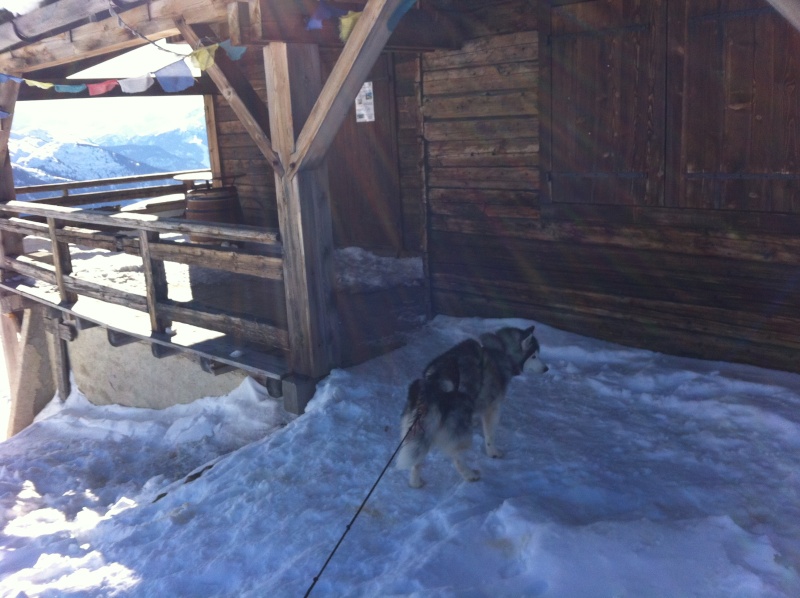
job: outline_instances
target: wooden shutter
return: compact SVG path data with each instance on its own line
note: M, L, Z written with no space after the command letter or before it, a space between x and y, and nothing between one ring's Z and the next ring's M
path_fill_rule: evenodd
M800 207L800 34L763 0L670 0L670 36L668 128L680 137L668 147L669 171L674 174L670 182L667 205L674 207L721 210L799 213Z
M665 24L666 0L599 0L577 3L554 0L542 12L543 57L542 162L549 185L543 191L544 203L569 204L660 205L663 201L665 64L666 54Z

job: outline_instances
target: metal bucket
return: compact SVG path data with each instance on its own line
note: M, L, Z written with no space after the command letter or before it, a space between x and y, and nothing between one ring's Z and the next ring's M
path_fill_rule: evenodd
M187 192L185 219L201 222L237 224L241 222L240 209L237 190L235 185L215 188L201 188L193 189ZM195 242L214 242L220 240L202 235L192 234L189 238Z

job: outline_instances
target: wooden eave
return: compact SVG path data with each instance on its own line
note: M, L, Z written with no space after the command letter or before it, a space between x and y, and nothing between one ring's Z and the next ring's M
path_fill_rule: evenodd
M778 12L796 29L800 32L800 0L767 0L768 3Z
M109 11L109 0L61 0L0 25L0 72L16 75L24 75L140 46L147 42L121 25ZM247 2L231 2L224 0L151 0L143 4L137 0L115 0L116 12L130 28L152 41L179 34L174 21L182 18L188 25L205 24L215 26L227 26L234 43L263 46L271 42L308 43L322 46L343 47L334 23L326 22L321 30L306 31L306 23L317 4L316 0L253 0ZM459 48L464 40L462 28L451 13L412 9L406 14L388 40L386 48L419 51ZM362 10L365 4L335 4L340 7Z

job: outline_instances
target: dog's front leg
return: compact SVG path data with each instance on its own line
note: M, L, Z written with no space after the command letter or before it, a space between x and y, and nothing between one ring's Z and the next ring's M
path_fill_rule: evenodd
M496 401L487 407L481 416L486 452L491 458L499 458L503 457L503 452L495 446L494 434L499 421L500 411L500 402Z
M410 468L409 479L409 486L413 488L419 488L423 487L425 483L421 476L421 464L415 464Z

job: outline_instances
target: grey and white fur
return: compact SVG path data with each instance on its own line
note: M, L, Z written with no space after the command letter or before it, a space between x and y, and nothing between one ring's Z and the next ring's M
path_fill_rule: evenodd
M465 340L432 360L426 367L421 378L413 381L408 388L408 398L401 420L401 438L405 439L398 455L397 468L410 470L409 485L417 489L425 484L421 477L421 466L430 449L435 446L451 457L456 468L466 481L477 481L480 477L480 472L467 466L463 454L471 447L474 416L481 416L486 452L490 457L499 458L504 454L495 445L495 433L499 419L501 406L510 380L524 371L543 373L549 368L539 359L539 345L532 326L526 329L508 327L480 336L480 341L473 339Z

